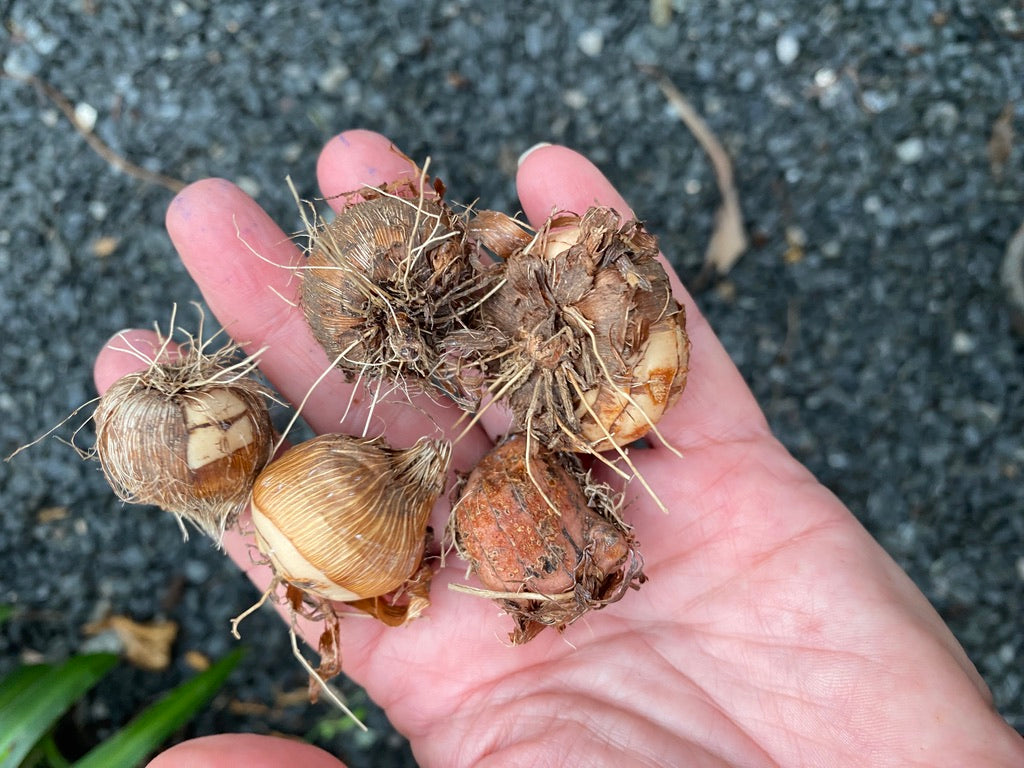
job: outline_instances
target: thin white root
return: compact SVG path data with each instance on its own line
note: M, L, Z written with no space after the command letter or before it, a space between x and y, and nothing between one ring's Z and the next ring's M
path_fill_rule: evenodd
M532 592L506 592L489 590L455 583L449 583L447 588L454 591L492 599L532 600L554 602L570 602L576 600L575 594L570 592L554 595Z
M641 414L648 427L671 452L679 458L683 458L683 454L668 441L658 428L656 423L642 406L635 400L627 389L621 388L616 385L598 346L597 339L586 320L575 307L565 309L567 312L571 311L578 326L587 334L590 339L595 358L599 364L606 381L607 385L618 391L628 404ZM588 408L588 412L593 416L610 442L616 442L607 429L596 419L596 415Z
M518 386L532 373L532 369L525 366L502 383L501 378L496 380L487 393L491 398L482 408L478 409L466 425L453 441L453 445L458 444L480 420L487 410L502 399L506 393ZM459 422L464 417L460 417Z
M658 507L663 513L668 514L669 510L646 480L644 476L630 459L626 450L620 446L607 434L607 430L604 430L616 452L622 460L631 470L634 478L638 480ZM572 384L577 391L581 401L589 414L594 418L596 423L601 424L596 415L582 396L578 383L573 380ZM595 456L601 456L597 453L594 453Z
M274 447L272 454L276 454L284 443L290 431L300 417L303 410L309 399L315 390L330 373L335 370L339 362L344 356L355 345L353 344L341 352L310 386L292 416Z
M294 656L313 679L317 682L321 689L333 703L347 715L364 733L368 730L364 723L349 709L334 690L319 674L305 658L298 648L297 635L293 625L289 630L292 650Z
M525 463L527 474L535 488L544 500L548 507L559 517L561 517L561 512L551 500L542 487L534 475L532 468L532 463L530 459L533 440L532 422L526 425L525 440L526 440Z
M15 450L4 459L5 462L9 461L25 450L38 444L76 416L80 412L84 409L98 402L100 398L96 397L88 401L74 410L67 416L54 426L30 442L21 446ZM88 419L78 427L74 431L71 444L83 459L91 455L74 445L73 438L88 423Z
M257 610L262 607L277 586L277 582L275 580L262 594L259 600L236 617L232 619L231 626L231 633L235 639L242 639L238 629L239 624L246 618Z

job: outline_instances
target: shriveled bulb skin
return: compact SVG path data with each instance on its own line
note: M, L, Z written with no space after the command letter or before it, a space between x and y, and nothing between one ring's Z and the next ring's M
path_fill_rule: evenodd
M445 336L455 328L474 323L466 315L474 312L483 284L471 261L473 252L466 241L464 222L442 201L433 199L400 199L369 190L363 195L370 198L351 205L312 235L308 259L300 273L302 277L301 305L314 336L337 366L352 376L381 377L412 383L447 379L440 350Z
M528 641L548 624L562 628L589 611L620 599L627 588L643 582L642 565L632 536L614 513L614 504L607 494L592 506L580 483L587 480L570 457L562 457L543 449L528 457L525 438L517 435L490 451L468 477L454 509L452 525L459 552L468 559L481 582L515 620L516 628L510 637L515 644ZM595 484L589 487L593 499L608 492Z
M252 496L253 523L260 550L268 557L278 577L305 591L326 599L346 602L385 595L396 590L414 575L423 557L430 511L443 489L450 456L450 443L423 439L409 449L392 449L379 439L363 439L328 433L293 447L265 468L255 483Z
M573 589L580 554L587 548L588 528L593 516L575 479L556 463L538 458L532 460L533 480L529 475L523 441L516 439L496 449L472 472L455 511L460 548L469 557L480 580L489 589L502 592L531 592L557 594Z
M644 436L679 397L686 383L690 344L685 329L685 311L672 295L669 279L658 259L657 241L636 221L624 222L612 209L595 207L582 216L556 213L529 242L507 254L503 283L482 306L483 325L497 332L496 348L510 350L511 354L492 355L486 374L490 391L502 393L513 414L515 431L530 431L551 449L589 452L613 449ZM487 227L472 229L485 246L506 251L514 240L505 225L489 240Z
M203 383L201 378L196 384L169 383L179 377L173 365L152 366L146 371L130 374L115 382L103 395L94 414L97 435L96 452L107 479L114 491L125 501L156 505L189 521L218 540L226 527L232 525L248 498L255 477L270 458L274 433L262 388L247 378L224 384Z

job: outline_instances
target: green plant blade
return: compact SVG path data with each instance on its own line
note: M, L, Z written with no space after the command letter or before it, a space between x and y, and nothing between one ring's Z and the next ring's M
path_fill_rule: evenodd
M12 605L4 604L0 604L0 624L3 624L13 616L15 612L15 607Z
M140 764L156 750L171 734L183 725L203 707L218 691L227 677L243 656L244 649L239 648L222 658L205 671L175 688L137 716L113 736L95 748L74 764L73 768L128 768Z
M50 665L40 664L20 666L7 675L4 679L0 680L0 715L5 714L7 707L22 691L31 686L51 669Z
M4 691L0 696L6 702L0 712L0 768L13 768L28 754L37 742L70 707L77 700L115 665L118 657L113 654L92 654L73 657L59 666L42 666L43 671L15 672L14 691L9 697L6 691L6 678ZM39 667L28 667L35 671Z

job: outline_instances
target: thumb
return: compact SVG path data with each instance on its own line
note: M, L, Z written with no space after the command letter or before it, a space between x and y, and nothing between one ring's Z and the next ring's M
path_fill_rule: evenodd
M147 768L279 768L283 766L302 766L306 768L345 768L344 764L320 748L301 742L254 734L224 734L199 738L178 744L159 755L148 764Z

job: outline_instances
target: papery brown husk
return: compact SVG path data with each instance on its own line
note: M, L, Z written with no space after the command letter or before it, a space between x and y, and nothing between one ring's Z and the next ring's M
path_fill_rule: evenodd
M627 591L643 583L642 560L631 532L618 515L618 500L608 487L592 480L573 455L538 449L528 454L526 437L515 436L492 449L467 478L452 513L451 528L458 551L470 561L473 572L515 623L510 639L515 645L529 641L546 626L554 626L560 631L588 612L620 600Z
M301 304L314 336L337 366L353 377L382 378L413 386L428 382L457 401L468 405L473 399L453 375L442 352L445 337L455 330L477 326L478 303L488 287L488 271L477 263L475 248L467 241L465 221L442 200L443 185L436 181L433 189L423 190L411 180L376 189L365 188L328 224L320 223L310 235L308 259L302 270Z
M93 415L96 428L96 454L108 482L119 497L128 502L156 505L190 522L218 542L226 528L233 526L247 501L254 479L270 459L275 436L267 404L271 392L246 375L248 369L232 372L227 369L238 360L233 344L213 354L205 354L201 343L193 339L179 348L179 358L165 363L152 362L144 371L130 373L113 383L101 398ZM194 469L187 462L189 442L197 429L219 430L225 441L228 430L244 418L254 438L247 446ZM187 424L185 408L201 407L205 400L216 397L224 391L244 406L244 411L228 420L211 419L203 425Z
M569 213L555 213L533 237L515 234L516 222L491 211L469 230L482 245L504 259L503 282L482 306L480 332L462 335L464 357L479 359L489 392L504 399L514 415L513 431L528 432L551 449L592 452L622 445L644 435L652 423L628 424L619 412L626 397L646 397L660 413L677 400L685 385L689 354L684 308L674 299L668 276L658 259L657 241L637 220L625 221L611 208L591 207L582 217ZM667 333L676 338L673 365L659 366L638 377L652 336ZM582 394L601 390L593 402L585 402ZM623 435L615 434L621 422Z
M386 621L409 618L407 609L394 613L396 592L402 592L418 613L427 603L414 601L429 589L429 569L424 573L424 556L430 540L429 514L444 487L450 454L450 442L423 438L410 448L393 450L382 438L357 438L342 434L323 434L290 448L261 472L252 491L252 522L257 544L281 580L320 598L345 601Z

